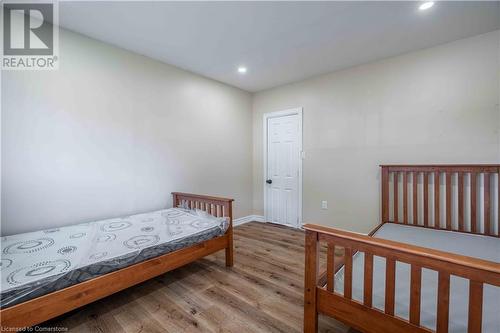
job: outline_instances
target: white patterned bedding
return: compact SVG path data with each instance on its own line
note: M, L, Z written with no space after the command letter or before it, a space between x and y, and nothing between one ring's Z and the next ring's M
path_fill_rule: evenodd
M1 285L0 306L4 308L66 287L154 257L186 247L224 234L228 226L228 218L216 218L202 211L172 208L152 212L47 230L2 237L1 242L1 261L0 265Z

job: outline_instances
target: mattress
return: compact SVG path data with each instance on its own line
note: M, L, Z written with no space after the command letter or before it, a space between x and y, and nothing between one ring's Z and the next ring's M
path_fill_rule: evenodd
M1 237L1 255L0 272L1 278L0 307L5 308L96 277L145 260L208 240L224 234L228 226L228 218L216 218L202 211L173 208L151 212L40 231Z
M500 263L500 239L493 237L400 225L392 223L386 223L375 233L374 237L386 239L448 252L469 256ZM469 280L452 275L450 282L450 297L449 332L458 333L467 332ZM437 292L438 276L437 271L422 269L421 296L421 325L435 331L436 325ZM498 314L500 307L500 288L485 283L483 301L483 333L500 333L500 318ZM395 300L395 315L409 320L410 265L398 261L396 265ZM384 311L385 283L385 259L374 255L373 284L373 306ZM353 259L353 272L352 295L355 300L362 301L363 295L364 253L358 252ZM342 267L335 276L335 289L337 293L343 294L343 287L344 271Z

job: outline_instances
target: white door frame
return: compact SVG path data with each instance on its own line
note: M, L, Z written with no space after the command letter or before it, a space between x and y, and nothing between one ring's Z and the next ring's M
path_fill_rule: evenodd
M268 217L267 188L266 180L268 176L267 160L268 158L268 127L267 129L268 119L290 115L299 115L298 147L299 152L298 173L298 225L295 226L299 228L303 226L302 213L302 172L303 148L302 136L303 138L303 108L301 107L296 108L266 113L263 116L263 170L264 170L263 174L264 178L263 181L264 197L264 213L265 221L269 221Z

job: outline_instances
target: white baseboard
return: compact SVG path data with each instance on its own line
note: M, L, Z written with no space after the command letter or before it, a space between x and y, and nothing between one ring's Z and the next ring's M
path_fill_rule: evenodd
M259 222L265 222L264 216L256 215L250 215L246 216L236 219L233 220L233 226L236 226L244 224L252 221Z

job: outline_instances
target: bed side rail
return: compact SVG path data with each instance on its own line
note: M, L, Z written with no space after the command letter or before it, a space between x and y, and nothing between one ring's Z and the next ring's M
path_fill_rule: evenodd
M321 312L334 317L364 332L433 332L420 325L421 281L422 268L430 269L438 272L437 321L436 332L448 332L450 280L450 275L459 276L469 280L469 299L468 332L481 332L483 295L483 283L500 287L500 264L488 261L387 240L379 239L351 232L314 225L306 224L305 269L305 293L304 332L317 332L317 313ZM396 261L411 264L410 284L409 320L394 316L395 304ZM384 312L372 306L373 276L373 256L380 256L386 259L385 302ZM363 303L352 299L352 283L353 255L357 250L365 254L364 270ZM344 291L343 295L334 292L334 272L335 268L334 255L335 246L344 247ZM327 244L327 274L326 287L319 282L319 242Z

